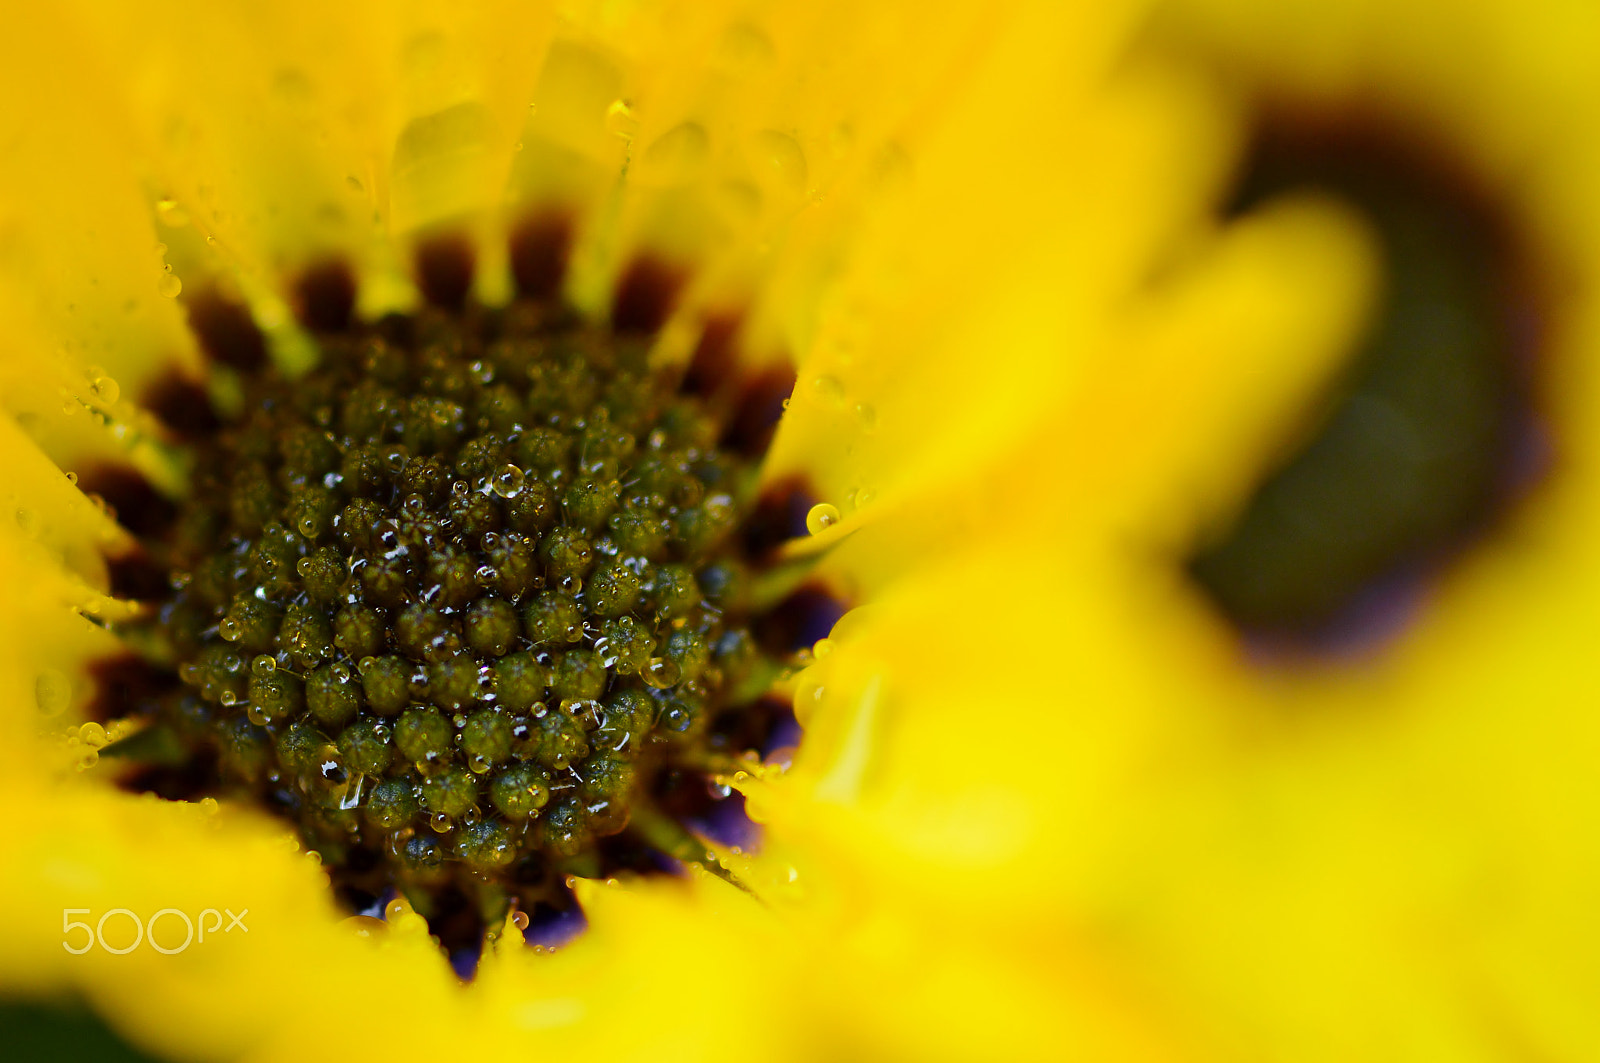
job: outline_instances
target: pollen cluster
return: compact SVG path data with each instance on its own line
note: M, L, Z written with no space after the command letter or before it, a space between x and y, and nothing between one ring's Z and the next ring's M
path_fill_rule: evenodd
M591 865L601 841L624 830L664 775L742 753L727 720L762 694L777 667L750 630L752 568L739 531L752 507L755 474L748 461L717 449L717 419L646 361L647 342L587 326L545 304L517 303L502 311L396 317L324 342L320 365L293 380L274 368L244 375L236 417L198 451L191 495L164 541L150 545L171 573L172 592L137 639L174 666L182 684L162 705L163 724L193 756L213 757L216 792L258 800L292 820L331 871L380 895L386 886L402 888L425 914L442 893L504 899L565 869Z

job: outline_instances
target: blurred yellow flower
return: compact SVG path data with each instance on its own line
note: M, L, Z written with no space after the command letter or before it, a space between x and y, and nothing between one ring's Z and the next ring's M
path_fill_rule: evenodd
M11 812L0 895L0 995L28 1000L80 996L130 1041L169 1058L417 1057L474 1051L630 1057L1236 1059L1588 1057L1599 1038L1587 1006L1595 886L1592 685L1580 664L1597 595L1594 348L1596 23L1558 5L1327 2L1308 8L1235 0L1073 5L480 3L465 12L410 5L169 5L158 14L91 3L16 14L0 47L0 308L1 484L0 797ZM116 649L102 559L131 540L60 472L121 460L173 488L173 454L139 400L162 373L202 369L180 300L221 285L247 304L283 365L311 350L291 311L305 270L335 259L354 264L363 316L414 305L413 250L442 232L471 234L483 303L510 298L509 231L554 215L574 219L564 296L602 321L635 262L664 262L687 276L653 353L681 362L708 323L737 318L747 361L793 359L800 378L762 474L772 483L802 471L843 514L823 570L858 603L793 687L805 740L792 768L740 782L765 835L758 853L716 852L748 891L710 875L576 883L588 930L550 954L507 933L464 987L413 913L354 929L280 823L244 808L130 796L78 762L101 737L76 727L94 689L84 667ZM1239 511L1359 338L1382 287L1381 244L1357 212L1324 196L1285 196L1224 222L1213 213L1259 112L1360 113L1424 132L1495 196L1550 272L1541 399L1559 445L1557 470L1494 537L1435 582L1415 622L1364 659L1263 668L1182 570L1198 539ZM79 922L115 911L248 912L248 928L180 951L76 952Z

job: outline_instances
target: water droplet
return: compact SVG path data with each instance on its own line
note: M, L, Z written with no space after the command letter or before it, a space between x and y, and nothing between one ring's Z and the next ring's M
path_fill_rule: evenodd
M83 744L92 749L100 749L109 743L109 736L103 726L96 722L89 722L84 724L79 728L78 735Z
M246 706L246 716L249 722L257 726L265 726L270 722L263 709L259 705L251 704Z
M164 273L158 278L156 286L158 293L167 298L175 298L182 292L182 284L181 279L170 273Z
M486 757L480 754L474 754L469 758L468 765L471 771L476 774L484 774L491 770L493 766L493 762Z
M114 404L120 396L120 386L114 379L97 367L92 367L87 372L91 394L100 403L104 405Z
M230 707L238 704L239 699L237 694L231 690L224 690L218 695L218 699L222 705Z
M213 815L219 810L219 802L213 797L205 797L199 803L200 808L206 815Z
M607 109L605 119L605 126L608 132L626 141L631 141L639 127L639 121L630 102L624 99L619 99L612 102Z
M710 152L709 137L704 127L694 122L684 122L662 134L648 147L642 159L643 169L646 174L667 181L680 181L689 179L705 164Z
M46 717L52 717L59 714L67 708L72 692L71 682L64 673L52 668L41 671L35 680L35 699L38 710Z
M662 657L655 657L650 659L640 671L640 675L645 683L655 689L664 689L676 683L680 676L679 668L672 660Z
M176 200L165 198L157 201L156 206L157 216L162 223L171 228L180 228L186 226L190 220L187 212Z
M843 406L845 395L844 385L834 376L824 375L815 378L812 382L812 390L819 400L826 405L833 408L839 408Z
M397 898L388 902L385 908L385 918L390 921L394 921L410 913L411 909L407 901L402 898Z
M66 471L65 476L69 484L76 485L78 482L78 477L75 471Z
M430 818L429 825L434 831L441 834L449 832L453 826L451 818L447 815L441 812L433 814Z
M792 194L798 194L805 189L807 178L807 165L804 153L798 142L790 135L774 130L767 130L757 134L753 141L754 161L757 168L769 176L774 184Z
M806 517L806 526L809 533L815 535L838 523L841 515L837 507L829 503L819 503L809 510Z
M339 925L348 930L357 938L366 939L374 939L387 936L389 929L388 924L381 920L368 916L357 915L348 917L340 921Z
M41 526L40 518L34 510L25 506L18 506L14 512L14 520L19 530L25 537L32 538L39 533Z
M525 475L521 469L511 464L505 464L491 479L491 487L495 494L502 498L513 498L522 492L525 481Z
M746 23L736 23L726 31L716 50L715 58L719 65L731 73L743 76L751 75L770 65L775 59L775 49L771 40L761 29Z
M530 924L530 920L528 914L520 910L515 910L510 913L510 923L520 931L526 931Z
M277 669L277 660L272 654L260 654L252 660L251 669L254 674L261 677L271 676Z
M234 617L225 617L219 622L218 633L225 641L236 642L244 635L241 626Z
M93 767L98 763L99 757L98 751L94 750L88 750L81 755L78 760L76 765L78 771L85 771Z

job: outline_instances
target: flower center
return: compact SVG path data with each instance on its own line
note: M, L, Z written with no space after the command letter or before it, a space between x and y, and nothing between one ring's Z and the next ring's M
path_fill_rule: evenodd
M645 341L590 328L545 304L522 302L503 310L395 317L324 342L320 365L295 379L270 368L243 376L241 414L199 448L192 492L169 532L146 549L172 572L172 590L152 620L127 637L175 667L182 683L157 710L192 762L212 763L207 791L256 800L291 820L343 889L376 899L397 887L430 919L464 898L491 927L510 905L555 904L566 873L599 874L627 859L617 836L633 825L631 850L673 848L664 790L735 765L765 730L754 718L778 664L750 629L753 562L740 530L754 506L755 473L749 461L715 446L720 424L706 405L647 364Z

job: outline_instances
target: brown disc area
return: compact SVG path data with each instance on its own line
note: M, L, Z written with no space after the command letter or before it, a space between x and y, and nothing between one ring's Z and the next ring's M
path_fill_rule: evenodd
M309 272L299 299L322 348L317 367L288 378L267 358L221 358L243 381L242 414L172 410L196 463L189 496L138 524L139 551L111 565L118 588L152 603L149 618L120 631L133 653L100 667L102 717L133 718L142 729L103 752L126 759L125 784L175 800L210 795L260 804L293 823L351 911L374 911L400 890L453 954L475 955L483 934L515 907L554 928L572 922L566 876L671 871L705 855L703 839L749 842L752 827L716 777L798 737L790 712L765 694L795 649L824 634L839 607L811 586L762 611L753 604L772 543L801 529L773 526L774 502L760 497L750 421L763 417L770 384L726 372L709 388L705 357L688 373L652 369L634 272L625 285L626 330L593 326L546 297L485 310L466 296L471 261L456 243L435 241L447 253L418 267L433 306L370 323L351 319L352 274L334 265ZM190 316L207 350L264 352L244 311L203 302ZM130 499L143 488L106 471Z

